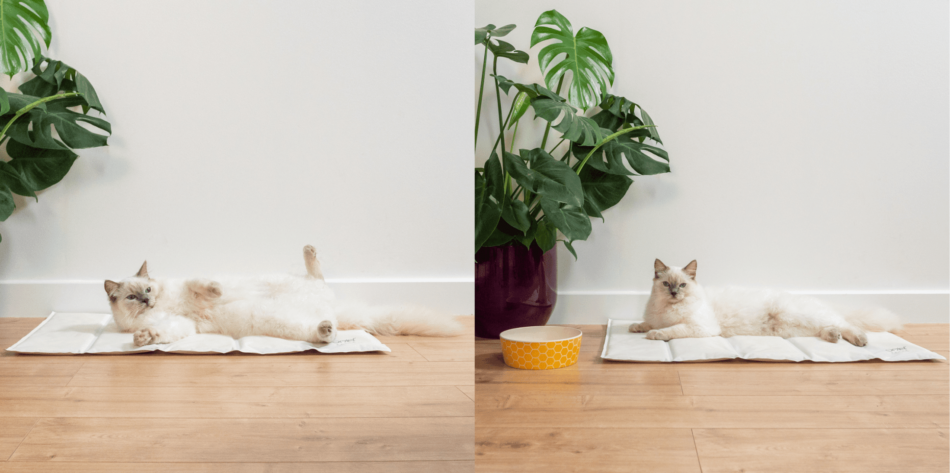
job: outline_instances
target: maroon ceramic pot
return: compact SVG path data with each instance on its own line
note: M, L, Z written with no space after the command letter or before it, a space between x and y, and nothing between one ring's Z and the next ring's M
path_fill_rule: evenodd
M557 296L556 247L544 253L534 242L529 249L519 243L511 245L483 248L476 253L475 284L475 336L486 338L499 338L499 333L512 328L545 325L553 312Z

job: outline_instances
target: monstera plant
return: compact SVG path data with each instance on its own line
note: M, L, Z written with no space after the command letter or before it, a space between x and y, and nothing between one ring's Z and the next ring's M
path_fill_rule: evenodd
M43 0L0 0L0 66L9 77L28 70L35 76L20 85L18 94L0 90L0 147L4 146L9 160L0 160L0 222L5 220L16 210L12 193L38 199L36 193L57 183L65 176L78 156L73 150L107 145L107 136L91 130L96 129L111 135L111 125L99 116L105 113L94 88L86 77L65 63L44 57L42 47L50 45L51 38L48 11Z
M499 99L502 93L515 96L505 114L500 99L495 104L500 132L483 167L475 169L475 249L515 244L529 247L534 243L546 252L562 241L576 259L573 242L587 239L592 231L590 217L603 218L603 211L615 205L623 198L633 181L630 176L669 173L669 159L652 119L638 103L608 92L614 82L613 57L605 37L598 31L584 27L575 33L572 24L556 10L550 10L540 16L532 33L530 47L541 45L537 58L545 84L526 84L498 75L498 60L527 63L530 55L499 39L509 34L516 25L500 27L489 25L475 30L475 44L485 46L476 117L476 147L489 54L492 67L491 79ZM532 109L534 118L547 122L540 143L532 146L516 145L518 125ZM509 129L512 133L510 144L505 135ZM548 147L548 141L559 139L554 146ZM551 128L561 136L551 137Z
M669 159L651 117L639 104L609 92L614 82L613 55L603 34L586 26L575 33L570 21L553 9L540 15L531 36L530 47L540 46L537 56L544 84L524 83L498 75L498 60L527 64L530 56L501 39L515 29L515 25L489 26L475 29L475 45L484 47L476 120L476 148L488 63L497 101L492 108L500 129L483 167L475 169L475 332L478 337L498 338L503 331L514 328L547 324L557 299L556 243L560 240L577 259L573 242L586 240L592 232L591 217L603 218L603 212L620 202L633 182L631 176L670 172ZM529 119L529 110L545 124L540 143L525 145L517 142L519 124ZM502 94L512 97L507 112L503 112ZM549 147L549 139L558 141Z

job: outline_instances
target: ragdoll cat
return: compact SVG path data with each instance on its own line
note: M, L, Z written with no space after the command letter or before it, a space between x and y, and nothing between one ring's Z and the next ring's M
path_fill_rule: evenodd
M646 338L653 340L720 336L727 337L742 335L793 337L818 337L835 344L841 337L856 346L864 346L868 343L865 331L895 331L902 325L896 315L884 309L869 309L838 311L814 298L765 289L721 288L704 288L695 280L697 265L695 260L682 268L668 267L657 258L652 289L644 314L644 322L631 324L629 332L647 332Z
M338 301L324 281L315 249L308 245L303 250L307 276L280 275L251 278L190 279L186 280L150 278L145 262L136 275L118 282L106 280L104 285L116 324L126 332L133 332L136 347L157 343L170 343L196 333L216 333L238 338L253 335L267 336L318 343L334 341L338 330L361 329L380 335L404 335L445 336L458 334L462 327L451 318L416 308L371 307L363 304Z

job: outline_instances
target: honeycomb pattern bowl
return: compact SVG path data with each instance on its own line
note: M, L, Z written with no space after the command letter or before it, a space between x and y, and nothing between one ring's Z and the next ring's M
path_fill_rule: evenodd
M541 370L561 368L572 365L577 362L581 344L582 333L579 329L557 326L532 326L506 330L500 334L503 355L505 363L509 366L520 369Z

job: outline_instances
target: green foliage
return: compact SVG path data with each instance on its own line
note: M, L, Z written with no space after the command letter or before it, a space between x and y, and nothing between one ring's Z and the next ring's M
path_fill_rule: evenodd
M49 16L44 0L0 0L0 64L2 64L2 72L10 77L29 68L34 59L41 56L43 45L49 47L52 35L48 24Z
M606 92L608 84L613 85L614 73L612 67L612 55L605 37L598 31L584 27L575 36L570 22L562 15L553 9L540 15L531 37L531 47L550 41L538 54L540 68L545 74L545 82L549 88L554 88L566 72L571 71L573 76L567 97L570 104L585 111L596 105L601 94Z
M490 25L475 30L475 44L485 46L482 78L476 115L476 140L487 66L490 62L497 87L507 95L517 91L506 119L499 125L502 130L517 130L516 126L529 110L547 124L540 146L515 152L513 143L506 144L503 135L499 135L483 170L476 170L476 251L482 247L511 244L536 245L546 252L561 240L576 259L577 254L572 242L587 240L592 230L590 217L604 218L603 212L620 203L633 181L629 176L670 172L669 159L652 118L636 103L606 91L613 84L612 55L604 35L594 30L584 27L575 34L569 21L555 10L541 14L531 37L531 47L544 43L538 54L540 68L545 78L545 85L519 83L496 73L499 58L527 64L529 56L508 43L494 39L511 33L515 24L500 28ZM552 127L568 145L566 153L558 160L546 150L548 135ZM559 95L566 81L567 97ZM558 240L558 231L566 238Z
M0 221L6 220L13 212L15 207L12 193L38 199L36 193L59 182L68 172L78 156L73 150L107 145L108 136L111 132L111 125L102 118L90 115L90 111L105 112L92 84L75 69L61 62L40 56L36 57L32 71L36 76L20 86L21 93L0 93L0 146L5 145L10 161L0 161ZM96 128L107 134L93 132L89 127Z

